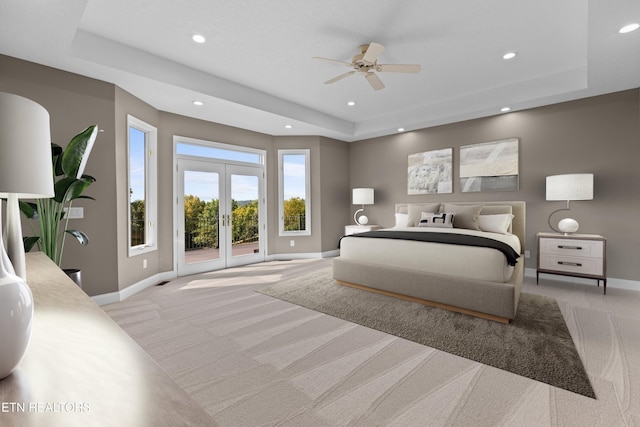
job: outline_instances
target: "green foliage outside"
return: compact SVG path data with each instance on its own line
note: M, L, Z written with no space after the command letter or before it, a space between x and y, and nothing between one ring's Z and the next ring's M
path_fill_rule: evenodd
M218 226L219 206L218 199L206 202L193 195L185 195L184 200L185 224L185 246L186 250L198 248L219 248ZM232 238L234 243L257 242L259 235L259 209L257 200L249 201L240 201L232 200ZM297 197L284 201L285 223L285 230L290 231L305 230L305 200ZM143 200L136 200L131 202L131 232L132 240L131 245L135 246L144 243L145 221L145 205Z
M306 208L305 200L299 197L294 197L284 201L284 231L298 231L305 230L306 221L305 220L305 206Z
M130 243L132 247L141 245L145 243L145 202L142 200L133 200L130 205L131 213L131 241Z

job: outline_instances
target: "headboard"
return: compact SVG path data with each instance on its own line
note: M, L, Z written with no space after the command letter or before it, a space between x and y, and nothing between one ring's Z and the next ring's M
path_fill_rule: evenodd
M522 201L513 201L477 202L465 202L447 201L445 202L431 202L409 203L399 203L395 205L395 213L408 213L408 209L409 205L420 206L431 206L435 203L448 203L462 205L482 205L486 207L495 206L495 207L504 206L511 206L514 217L512 223L512 233L518 237L521 244L522 252L524 252L526 237L526 202Z

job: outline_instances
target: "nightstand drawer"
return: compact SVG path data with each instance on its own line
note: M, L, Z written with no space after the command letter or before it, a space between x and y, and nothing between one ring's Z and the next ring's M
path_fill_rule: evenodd
M600 240L559 239L549 238L540 238L540 252L545 255L571 256L574 257L591 257L601 259L603 258L604 250L604 242Z
M588 257L582 257L560 256L541 254L539 261L539 269L561 272L582 274L586 275L601 276L603 275L603 265L602 258Z

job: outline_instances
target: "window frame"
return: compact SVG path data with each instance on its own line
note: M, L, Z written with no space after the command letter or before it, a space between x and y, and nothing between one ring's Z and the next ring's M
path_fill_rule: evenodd
M311 227L311 182L310 159L310 149L277 149L278 157L278 200L279 236L309 236L312 234ZM284 158L288 155L303 155L305 159L305 230L299 230L291 231L285 230L284 215L285 190L284 163Z
M157 144L158 132L157 128L131 115L127 115L127 233L127 238L128 256L131 257L157 250L157 179ZM144 172L145 186L145 243L134 246L131 245L131 199L130 195L131 183L131 146L130 135L131 127L144 134L144 152L145 168Z

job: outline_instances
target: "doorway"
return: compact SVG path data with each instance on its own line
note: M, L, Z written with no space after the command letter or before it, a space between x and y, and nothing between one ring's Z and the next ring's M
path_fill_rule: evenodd
M181 276L263 261L265 260L264 235L266 231L264 185L264 168L260 166L251 166L204 159L177 158L178 181L177 232L178 245L177 256L177 274Z

